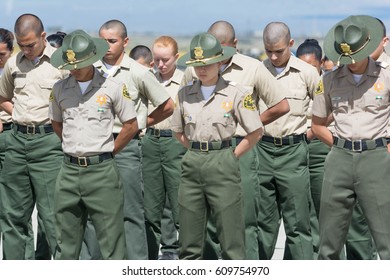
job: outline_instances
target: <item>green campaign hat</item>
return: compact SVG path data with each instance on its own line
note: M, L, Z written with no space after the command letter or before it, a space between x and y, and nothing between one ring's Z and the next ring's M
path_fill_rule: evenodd
M190 46L190 51L179 58L177 64L181 66L192 66L194 67L199 66L203 66L213 64L227 59L231 57L236 53L236 49L232 47L222 46L218 40L210 33L200 33L194 37L191 41Z
M324 42L324 52L327 57L338 64L352 64L360 61L368 57L371 53L375 51L383 37L383 28L379 20L373 17L365 15L354 15L346 18L332 27L325 37Z
M106 53L109 48L108 44L105 40L98 38L94 38L89 35L83 30L75 30L64 37L63 41L62 46L55 51L52 55L50 61L53 66L59 69L67 70L71 70L80 69L90 65L102 58Z

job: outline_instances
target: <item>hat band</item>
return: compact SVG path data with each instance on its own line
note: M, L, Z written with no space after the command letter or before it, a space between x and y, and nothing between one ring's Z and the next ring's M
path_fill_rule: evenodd
M337 66L340 66L340 61L343 56L347 56L351 58L352 65L353 63L354 65L355 61L352 56L352 55L357 53L366 47L370 40L370 36L368 36L365 43L359 48L357 50L353 51L350 50L350 46L349 45L345 43L341 43L341 48L343 52L340 55L337 61Z
M88 56L84 58L79 60L69 61L59 66L58 69L62 69L64 67L68 65L74 65L74 69L77 69L77 64L85 61L89 59L95 55L96 55L96 47L92 52L87 55Z
M190 65L196 63L201 63L205 64L209 61L222 56L223 55L223 51L220 51L222 52L214 56L208 58L200 59L192 59L188 61L186 61L185 65Z

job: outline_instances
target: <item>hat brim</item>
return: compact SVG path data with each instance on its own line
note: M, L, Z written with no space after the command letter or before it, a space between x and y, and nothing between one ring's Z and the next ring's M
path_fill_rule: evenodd
M107 42L103 39L99 38L92 38L93 41L96 47L96 54L87 59L78 63L72 64L66 64L69 62L66 60L64 60L63 55L64 50L60 47L53 53L51 57L50 62L53 66L62 70L71 70L80 69L88 66L91 65L102 58L106 53L109 48L109 46Z
M362 15L362 17L364 22L364 26L369 30L370 36L370 40L364 48L360 51L350 57L344 55L340 57L340 54L337 50L335 43L335 29L339 23L335 24L328 32L324 40L324 53L331 61L335 62L339 61L340 64L350 64L355 63L360 61L366 58L376 50L383 37L383 28L380 23L377 19L370 16L366 16ZM354 62L352 60L353 57Z
M232 47L222 46L223 50L223 54L220 56L204 61L199 61L191 63L187 63L191 61L191 56L190 52L187 53L180 57L177 62L177 65L185 67L190 66L196 67L199 66L203 66L212 64L228 59L234 55L236 53L236 49Z

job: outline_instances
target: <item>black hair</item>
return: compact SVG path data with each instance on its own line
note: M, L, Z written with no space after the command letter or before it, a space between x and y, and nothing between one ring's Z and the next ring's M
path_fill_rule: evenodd
M296 55L298 57L308 54L314 54L317 60L320 61L321 61L322 57L322 50L320 46L318 41L315 39L307 39L297 48Z
M7 49L10 51L12 51L13 50L13 46L14 36L12 32L6 29L2 28L0 28L0 43L3 43L7 45Z
M31 14L24 14L20 16L19 16L15 23L14 30L14 32L17 37L20 36L26 36L30 31L34 31L36 36L40 36L44 31L44 27L42 22L38 16Z
M56 48L58 48L62 46L62 44L63 40L66 35L66 33L59 31L54 34L53 34L50 35L46 38L50 45Z
M151 50L146 46L142 45L138 45L131 49L129 55L132 59L137 60L142 57L145 61L147 63L151 63L153 60L153 56Z

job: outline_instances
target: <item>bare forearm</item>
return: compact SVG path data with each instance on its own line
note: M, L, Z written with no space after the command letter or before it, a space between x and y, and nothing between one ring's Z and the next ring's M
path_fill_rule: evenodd
M138 132L138 124L136 118L133 119L125 122L124 121L122 128L120 132L116 138L114 144L114 149L113 153L114 155L120 152Z
M261 127L253 132L248 134L240 143L236 148L235 147L234 153L237 158L239 158L253 147L260 139L263 133L263 129Z
M148 117L147 120L147 126L151 126L156 124L162 121L172 115L174 110L174 103L173 101L170 97L169 99L156 108Z
M12 115L13 107L13 103L10 101L2 97L0 97L0 108L10 115Z
M287 99L284 99L274 106L267 109L267 110L260 114L260 120L262 121L263 125L266 125L274 121L288 112L289 112L290 108Z
M189 141L187 137L186 137L184 133L174 133L176 138L177 138L177 139L184 147L189 148Z
M51 120L52 126L54 131L60 139L62 142L62 136L63 124L62 122L58 122Z
M329 129L327 127L327 118L320 118L316 116L313 115L312 124L311 129L315 137L316 137L329 146L333 146L333 136Z

